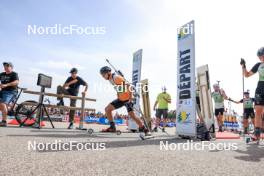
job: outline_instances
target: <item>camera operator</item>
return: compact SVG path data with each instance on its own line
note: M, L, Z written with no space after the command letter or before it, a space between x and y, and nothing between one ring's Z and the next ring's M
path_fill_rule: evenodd
M80 85L85 86L85 90L81 93L85 95L88 89L88 85L82 78L77 75L78 71L77 68L72 68L70 72L72 76L68 77L63 86L58 86L57 89L57 94L62 94L74 96L78 96ZM68 129L72 129L74 120L75 110L70 110L69 119L70 125L69 123ZM71 107L75 107L76 105L76 99L70 99L70 105ZM60 106L64 106L63 98L58 98L59 102L57 105Z

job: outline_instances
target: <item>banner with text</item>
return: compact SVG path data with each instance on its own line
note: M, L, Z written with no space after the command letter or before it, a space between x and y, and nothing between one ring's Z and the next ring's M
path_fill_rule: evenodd
M137 51L133 54L133 60L132 77L132 83L135 88L136 88L138 94L141 92L137 90L137 88L141 86L136 85L141 82L141 75L142 57L142 49L141 49ZM128 125L128 129L131 130L137 130L138 128L137 124L130 118L129 117ZM141 108L140 107L140 99L137 95L135 98L135 102L134 107L137 109ZM135 112L138 117L141 115L137 112Z
M195 41L194 24L194 20L182 26L178 31L178 47L177 70L177 100L176 105L177 109L176 120L176 131L177 135L190 136L196 137L196 112L195 81Z

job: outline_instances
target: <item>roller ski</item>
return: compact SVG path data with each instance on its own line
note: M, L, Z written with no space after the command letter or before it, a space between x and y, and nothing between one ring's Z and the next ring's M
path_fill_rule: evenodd
M259 145L260 141L260 139L264 139L263 138L261 135L261 130L258 128L256 128L254 134L246 134L245 136L245 140L247 144L251 143L255 143L255 144Z
M147 122L144 116L144 114L143 114L141 109L138 110L134 109L137 111L141 114L144 125L142 128L139 128L139 133L140 133L139 137L143 140L145 140L150 139L155 137L151 134L151 131Z
M157 133L158 131L159 128L162 132L163 133L164 133L169 136L169 133L166 132L165 127L156 127L152 129L152 133L153 132Z
M166 133L164 126L163 128L161 127L156 127L154 128L153 128L152 132L158 132L158 128L159 129L164 133Z
M152 136L148 129L144 127L143 128L139 128L140 135L138 136L142 139L140 140L145 140L150 139L155 137L153 136Z
M245 138L246 144L253 143L259 144L260 141L261 140L254 135L252 134L248 134L244 136L246 137Z
M87 130L87 132L90 136L91 135L95 133L112 133L117 135L121 135L123 133L119 130L116 130L116 128L109 127L109 128L101 130L102 131L96 132L91 128Z

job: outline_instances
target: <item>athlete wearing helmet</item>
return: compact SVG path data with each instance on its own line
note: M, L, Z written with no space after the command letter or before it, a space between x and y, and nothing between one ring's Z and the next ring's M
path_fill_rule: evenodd
M264 55L264 47L261 47L257 52L257 56L260 57Z
M111 72L111 68L107 66L105 66L100 69L100 74L103 75L108 73Z
M246 63L244 59L243 60L242 58L240 63L243 69L244 76L247 78L252 76L253 75L258 72L259 78L259 79L255 93L255 129L254 133L257 140L259 140L261 135L261 131L263 128L262 122L263 118L264 110L264 47L262 47L257 51L257 55L259 59L259 62L254 65L250 71L248 71L246 67Z
M110 127L106 129L103 130L103 132L115 132L116 130L115 124L113 120L112 111L113 111L122 107L125 106L127 110L129 116L136 122L139 127L139 131L142 132L148 133L148 129L144 126L140 119L135 115L133 108L133 104L132 102L133 96L130 85L125 81L124 77L121 76L115 73L111 73L111 68L107 66L105 66L100 69L100 73L104 79L109 81L114 87L117 93L117 99L113 101L109 104L107 106L105 109L106 116L110 123Z

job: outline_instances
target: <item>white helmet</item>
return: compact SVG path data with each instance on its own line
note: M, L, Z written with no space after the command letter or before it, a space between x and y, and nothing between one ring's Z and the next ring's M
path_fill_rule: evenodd
M220 88L219 84L217 83L216 83L212 86L215 88Z

